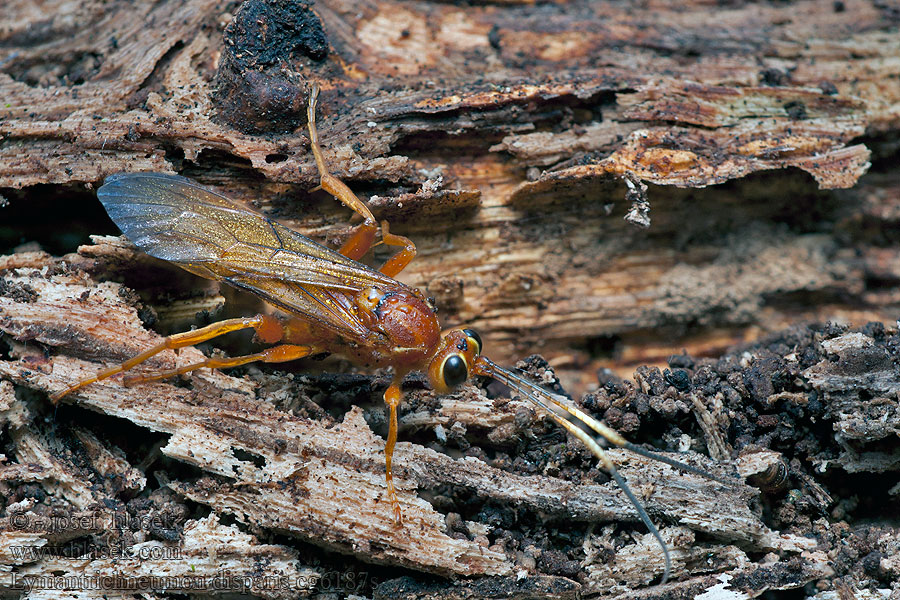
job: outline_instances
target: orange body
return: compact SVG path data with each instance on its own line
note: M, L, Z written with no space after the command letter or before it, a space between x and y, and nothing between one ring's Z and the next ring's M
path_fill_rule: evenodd
M368 288L356 294L334 293L335 299L343 303L354 313L371 333L366 344L350 342L338 334L318 328L308 320L297 318L283 319L281 339L264 339L258 334L259 340L268 343L283 342L291 344L314 346L324 351L338 355L366 368L393 367L397 371L404 374L412 370L423 369L434 354L441 339L440 325L433 309L419 294L402 285L391 289Z

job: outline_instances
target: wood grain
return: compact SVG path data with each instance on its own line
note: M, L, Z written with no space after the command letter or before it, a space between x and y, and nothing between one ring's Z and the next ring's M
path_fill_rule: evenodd
M896 527L883 517L897 494L897 330L864 323L894 321L900 305L900 176L896 170L900 96L898 11L888 3L853 0L780 3L495 1L476 3L329 0L285 2L12 0L0 16L0 310L0 573L98 576L116 570L108 557L12 556L11 546L178 549L182 558L166 562L121 557L129 587L146 575L215 576L217 566L247 577L275 571L304 586L250 589L249 595L277 598L313 593L357 594L375 598L681 597L806 588L820 597L894 593L900 576ZM348 237L349 212L319 191L305 125L306 94L312 81L323 87L318 120L327 162L392 228L416 241L420 254L400 278L435 298L443 324L476 327L494 361L508 365L539 350L549 360L521 362L522 369L574 393L581 405L636 441L675 451L705 469L741 473L733 488L715 486L624 453L614 455L673 550L676 581L656 588L661 556L625 500L580 447L522 403L481 382L440 400L413 377L406 384L397 459L405 526L397 531L383 505L380 395L388 376L356 374L340 363L193 375L190 379L125 389L116 381L94 386L56 410L44 396L107 364L128 358L168 332L204 323L220 313L249 314L260 305L140 255L124 240L86 235L115 232L98 212L92 191L110 174L123 171L180 172L333 247ZM98 513L160 518L119 529L78 519ZM200 349L160 355L150 369L198 359ZM390 252L378 246L370 262L381 263ZM361 585L335 586L336 572ZM146 597L169 597L155 586L142 591ZM224 340L226 353L247 344ZM813 321L856 325L798 326Z

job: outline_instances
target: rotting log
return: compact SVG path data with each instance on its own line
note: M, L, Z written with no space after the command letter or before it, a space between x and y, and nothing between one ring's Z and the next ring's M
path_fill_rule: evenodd
M317 183L302 114L310 81L322 84L321 128L330 167L419 246L419 256L401 277L435 297L446 325L465 323L480 329L495 357L508 362L539 348L567 381L582 390L598 366L658 363L680 346L695 354L716 355L732 344L801 320L835 318L858 323L890 319L898 307L898 255L890 245L897 220L898 174L888 168L898 127L897 13L881 2L852 1L711 7L705 2L637 8L603 3L505 3L463 7L442 3L249 1L224 14L218 1L44 3L49 20L23 2L0 15L4 48L0 63L0 186L11 203L42 217L39 185L95 185L112 172L150 170L188 174L317 238L334 244L348 234L347 211L322 194L307 193ZM184 289L166 285L157 293L162 308ZM630 183L650 202L631 212ZM875 170L850 192L868 167L875 150Z
M88 558L36 552L2 555L6 570L20 579L51 571L60 577L120 573L122 585L137 585L149 575L196 581L214 571L245 575L250 595L277 598L308 592L334 568L320 561L322 549L339 554L360 591L378 598L462 598L494 591L504 597L599 595L608 598L633 589L649 599L721 589L753 597L765 591L848 580L878 590L897 580L898 532L871 515L888 514L897 492L899 332L872 325L862 331L795 329L717 360L673 359L672 372L640 367L633 382L615 381L580 399L580 405L636 440L651 439L685 451L679 459L723 475L738 473L731 486L684 474L625 451L612 452L616 464L657 521L672 552L676 582L647 588L663 569L662 556L652 536L643 532L627 499L596 467L590 453L519 401L492 396L476 385L439 399L415 377L407 380L401 423L395 466L404 525L394 524L383 476L383 412L378 400L389 378L291 373L278 369L245 368L243 377L201 370L182 381L124 387L116 378L86 387L54 412L45 395L84 377L157 338L140 320L140 299L107 278L124 247L107 242L63 258L37 254L7 257L0 286L0 331L11 346L8 358L0 362L0 421L10 452L0 470L0 484L8 501L0 525L9 548L66 548L90 538ZM193 348L163 353L149 369L196 362L201 352ZM548 365L535 357L519 366L549 385L559 385ZM288 592L268 589L250 573L306 582ZM865 499L855 494L852 478L868 486ZM82 526L52 529L52 517ZM423 572L463 579L420 579ZM877 564L847 558L870 553ZM110 547L126 553L109 563ZM144 560L168 551L164 563ZM698 449L720 458L717 462L697 455ZM130 433L120 435L114 423L124 423ZM127 525L109 530L116 516Z
M146 574L207 575L220 555L231 572L260 573L269 564L298 581L324 580L337 563L360 582L373 564L391 566L390 579L347 590L377 597L695 596L706 591L747 594L802 587L888 589L900 576L896 531L879 520L897 494L896 332L871 327L848 335L838 327L789 331L708 364L694 359L804 320L892 321L900 304L897 229L900 182L895 168L900 96L896 10L888 3L856 1L730 5L495 2L463 7L448 3L352 2L105 2L7 2L0 20L0 179L4 252L23 241L31 244L1 258L0 327L3 357L0 382L2 547L63 545L86 537L100 551L199 545L172 563L131 562L127 585ZM687 349L669 361L671 373L641 367L633 385L608 376L583 405L636 441L711 454L764 490L755 500L743 484L725 490L620 453L615 456L673 547L677 580L662 588L644 588L660 571L660 552L634 521L634 513L581 449L519 404L474 386L440 402L415 379L408 381L398 470L411 537L392 530L383 501L380 411L349 408L374 403L387 378L251 369L126 390L114 382L93 387L54 413L43 394L145 347L179 322L209 319L227 294L237 312L248 302L134 252L128 243L104 238L75 252L69 233L116 233L98 214L91 189L112 172L148 170L184 173L331 245L348 234L347 211L311 188L317 183L304 126L306 93L311 80L324 85L319 123L331 168L421 250L402 278L435 297L445 325L468 323L483 332L490 356L508 363L540 348L570 389L596 387L595 367L609 365L621 373ZM61 554L27 559L0 554L0 573L107 574L111 564ZM96 504L137 518L111 538L106 525L52 529L51 515L93 515ZM150 364L158 366L199 356L191 349ZM9 516L22 515L37 531L22 531ZM552 379L545 365L531 360L532 374ZM282 597L261 587L252 595ZM466 577L425 579L423 573Z

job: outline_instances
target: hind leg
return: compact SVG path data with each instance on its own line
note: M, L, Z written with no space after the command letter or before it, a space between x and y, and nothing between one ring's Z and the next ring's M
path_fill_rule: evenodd
M243 365L254 362L279 363L298 359L312 354L314 350L312 346L303 346L284 344L265 349L259 353L229 358L211 358L182 367L150 374L126 377L124 381L126 386L146 382L159 380L188 373L201 368L228 368Z
M254 317L231 319L221 321L196 330L175 334L166 338L158 345L116 366L105 370L92 377L85 379L62 391L53 394L49 397L55 403L65 396L86 386L132 368L165 350L191 346L229 332L252 328L256 330L257 336L261 341L268 343L274 343L280 340L283 334L283 326L276 318L266 315L258 315Z

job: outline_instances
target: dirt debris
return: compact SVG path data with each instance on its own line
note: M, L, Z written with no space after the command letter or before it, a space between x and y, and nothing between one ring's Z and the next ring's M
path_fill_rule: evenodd
M873 323L856 331L833 325L792 328L714 359L673 355L669 369L639 368L633 381L612 380L576 402L637 442L664 451L680 451L679 459L726 476L735 476L734 458L757 490L736 481L732 489L676 472L624 451L612 451L618 466L659 524L673 553L675 582L661 588L648 587L661 569L659 548L635 521L633 510L585 449L519 400L506 400L504 390L470 385L451 397L438 398L415 377L407 383L396 464L404 515L416 533L397 531L383 501L381 393L387 377L284 374L272 368L250 369L243 378L200 372L177 385L161 383L124 389L116 380L91 386L54 413L44 394L98 368L63 352L89 344L98 357L116 361L140 335L152 338L126 297L112 289L100 294L85 272L73 271L35 279L26 268L4 272L5 290L29 280L35 296L0 296L0 330L13 351L0 365L6 393L3 414L4 535L22 538L10 519L82 514L100 507L129 514L151 526L110 535L102 528L28 532L30 541L91 540L92 547L186 544L186 528L205 519L234 519L257 540L279 539L277 552L305 552L312 544L343 555L361 573L369 561L392 566L401 578L369 583L362 593L376 597L476 597L485 585L517 599L540 593L616 596L624 584L648 597L722 584L709 573L728 575L728 587L754 596L764 590L843 581L871 589L891 589L896 551L891 508L897 487L897 363L900 358L900 336L895 328ZM46 335L59 330L43 309L52 302L59 317L82 305L82 286L104 307L68 324L71 336ZM566 393L547 363L535 355L517 366L556 393ZM108 314L122 314L125 319L107 340L97 336ZM467 581L419 579L425 572L489 577ZM15 563L20 573L32 573L47 558ZM731 455L717 463L701 456L714 447ZM50 357L36 360L25 343L43 345ZM121 435L112 424L124 420L131 433ZM193 349L174 360L191 360ZM757 455L760 467L745 466Z

